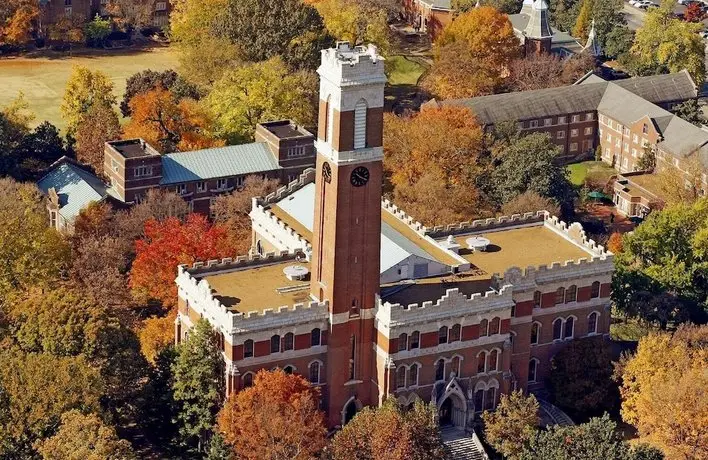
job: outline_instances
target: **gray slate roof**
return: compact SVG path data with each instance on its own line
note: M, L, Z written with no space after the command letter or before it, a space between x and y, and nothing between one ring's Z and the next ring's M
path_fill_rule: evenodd
M626 89L643 98L654 103L684 100L697 97L696 85L687 70L683 70L679 72L671 74L637 77L621 80L613 81L614 84Z
M426 4L430 6L435 9L446 10L450 10L452 9L451 4L451 0L421 0L421 2Z
M62 158L50 167L50 171L37 182L38 187L43 193L47 194L51 188L54 188L59 198L59 214L68 221L72 221L78 215L80 211L91 203L103 200L108 193L106 185L98 177L76 165L66 158Z
M162 176L161 184L165 185L177 183L251 174L281 169L280 165L265 143L254 143L237 145L186 152L180 152L168 154L162 157Z

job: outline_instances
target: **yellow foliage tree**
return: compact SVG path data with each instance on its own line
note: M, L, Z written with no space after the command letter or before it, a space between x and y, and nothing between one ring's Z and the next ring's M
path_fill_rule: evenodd
M176 310L172 309L168 315L163 317L155 316L149 318L144 321L141 328L138 332L141 350L143 354L150 362L154 363L155 359L162 349L174 342L174 323L176 316Z
M11 44L20 44L29 40L32 27L32 22L39 16L39 7L38 2L30 0L4 0L4 5L0 5L0 44L6 43Z
M640 340L636 354L621 363L620 370L622 381L621 394L623 399L621 412L624 420L636 426L642 439L662 449L669 459L691 459L708 458L708 399L704 393L708 383L708 326L681 326L675 333L653 333Z
M346 40L353 44L372 43L378 46L380 52L386 55L390 49L390 30L388 26L386 10L354 1L340 0L322 0L313 4L322 17L326 28L333 36L340 40Z
M110 108L118 101L113 93L114 87L108 75L99 70L93 71L83 66L74 66L66 87L60 108L61 114L67 124L67 131L72 134L76 131L83 118L94 105L102 105Z

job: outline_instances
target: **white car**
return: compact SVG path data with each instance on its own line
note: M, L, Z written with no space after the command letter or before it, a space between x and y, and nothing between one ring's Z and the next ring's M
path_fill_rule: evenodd
M639 5L643 0L630 0L629 3L631 6L635 6L635 7Z
M699 35L705 40L708 39L708 30L704 30L700 32L699 31Z

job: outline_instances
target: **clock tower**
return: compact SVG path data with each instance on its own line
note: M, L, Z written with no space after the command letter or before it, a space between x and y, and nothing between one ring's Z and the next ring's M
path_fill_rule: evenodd
M385 77L383 59L373 45L352 47L346 42L341 42L333 49L323 50L321 64L318 70L320 77L320 90L317 150L315 213L312 243L311 295L319 301L329 301L330 315L326 398L330 427L347 422L363 405L378 404L378 390L371 380L375 374L373 313L380 280L381 202L383 171L383 112ZM348 367L333 364L348 363Z

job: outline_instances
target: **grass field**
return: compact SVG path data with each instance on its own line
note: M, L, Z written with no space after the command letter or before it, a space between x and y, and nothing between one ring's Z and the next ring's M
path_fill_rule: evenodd
M93 70L100 70L108 74L115 86L115 94L120 100L125 89L125 82L128 77L141 70L150 69L159 71L176 68L178 64L175 50L168 48L154 48L150 49L116 51L95 51L85 54L70 56L66 53L53 55L48 57L13 57L0 59L0 106L4 106L17 97L19 92L23 92L30 108L36 116L35 125L47 120L61 128L65 126L60 114L59 109L65 86L73 65L84 65Z
M425 70L425 68L422 64L404 56L392 56L387 58L388 64L390 70L388 83L391 85L415 85Z
M596 177L600 177L604 178L606 175L606 180L608 180L612 174L616 174L616 171L608 165L602 162L596 161L587 161L568 165L568 169L570 174L570 180L575 186L582 186L586 178L591 175Z

